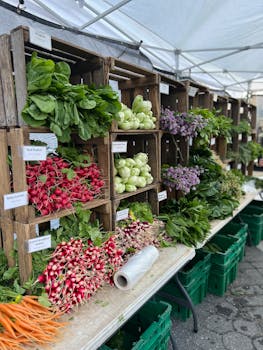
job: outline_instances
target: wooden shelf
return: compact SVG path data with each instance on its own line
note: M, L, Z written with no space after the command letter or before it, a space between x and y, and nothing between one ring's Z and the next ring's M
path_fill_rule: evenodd
M121 200L134 196L138 194L143 193L152 189L158 189L159 185L159 183L154 183L152 184L142 188L138 188L136 191L132 192L125 192L121 194L116 194L113 198L114 201L118 201Z
M64 317L65 321L70 320L68 326L64 328L60 342L49 346L41 347L39 346L29 349L34 350L77 350L95 350L100 346L113 334L149 299L172 277L190 260L195 256L195 249L178 244L175 248L166 248L160 249L160 256L151 269L138 283L135 287L127 291L122 291L114 287L108 286L102 289L94 296L90 302L78 308L74 313Z
M199 243L196 249L200 249L201 248L217 233L229 222L240 212L256 197L257 193L258 192L255 192L251 193L247 193L242 199L238 208L233 212L233 216L231 216L223 220L215 220L211 221L211 229L209 234L205 240L203 242Z

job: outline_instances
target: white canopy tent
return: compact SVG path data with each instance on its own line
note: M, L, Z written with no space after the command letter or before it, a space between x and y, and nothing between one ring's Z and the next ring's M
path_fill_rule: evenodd
M101 37L110 38L135 47L148 57L154 68L173 73L177 78L191 78L216 90L222 90L234 97L246 97L247 95L263 93L263 0L168 0L164 1L152 0L44 0L9 0L0 1L0 5L10 4L22 15L26 13L57 24L64 28L69 28Z

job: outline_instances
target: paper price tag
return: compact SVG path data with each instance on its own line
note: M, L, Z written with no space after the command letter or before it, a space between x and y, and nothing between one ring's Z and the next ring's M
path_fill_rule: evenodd
M128 209L124 209L116 212L116 221L124 220L124 219L128 218L129 213L129 209L127 208Z
M238 141L242 141L242 134L238 134Z
M217 102L218 96L217 94L213 94L213 101L216 102Z
M216 139L215 138L211 138L210 143L211 147L212 146L216 144Z
M163 94L169 95L169 84L161 83L160 84L160 93Z
M227 106L227 110L231 110L231 103L228 103Z
M23 150L22 152L23 156L23 160L27 161L31 161L46 160L47 150L48 149L44 146L23 146Z
M252 136L248 136L247 139L248 142L252 141Z
M227 137L227 143L230 144L232 143L232 138L231 137Z
M112 142L112 153L126 153L127 151L127 141L116 141Z
M226 167L226 171L230 171L231 169L230 165L227 165Z
M194 97L196 94L198 90L198 88L192 87L190 86L188 90L188 94L189 96Z
M158 200L159 202L167 199L167 191L165 190L158 193Z
M21 191L23 192L18 192L4 195L4 210L6 210L16 208L21 206L28 205L28 192L26 191Z
M60 219L58 218L56 219L50 220L50 229L53 230L54 230L60 227Z
M56 135L53 133L30 133L29 136L30 140L39 141L40 141L46 144L47 146L47 150L46 148L47 153L49 153L53 152L57 149L58 145L58 141Z
M244 112L244 107L240 107L240 114L243 114Z
M192 146L193 144L193 138L191 137L189 137L189 146Z
M31 27L29 27L29 39L30 43L46 49L50 51L52 50L52 48L51 35L47 34L45 31Z
M51 235L45 235L47 236L36 237L38 238L29 239L26 243L27 252L30 253L36 252L42 250L47 249L51 247Z
M240 163L238 164L237 165L237 169L240 170L241 170L242 166L242 164Z
M15 233L13 235L15 241L17 238L17 234Z

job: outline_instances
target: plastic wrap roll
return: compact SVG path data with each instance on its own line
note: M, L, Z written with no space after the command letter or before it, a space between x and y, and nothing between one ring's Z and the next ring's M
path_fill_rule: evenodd
M127 290L132 288L142 277L151 267L158 257L159 253L157 249L153 246L147 246L128 260L128 262L124 265L115 273L114 278L114 282L117 288L123 290Z

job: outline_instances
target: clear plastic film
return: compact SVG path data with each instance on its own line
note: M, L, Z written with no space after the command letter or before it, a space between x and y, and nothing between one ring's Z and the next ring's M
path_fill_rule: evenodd
M114 282L116 287L122 290L128 290L132 288L143 276L151 267L158 257L159 253L157 249L153 246L147 246L128 260L128 262L124 265L115 273L114 278Z

